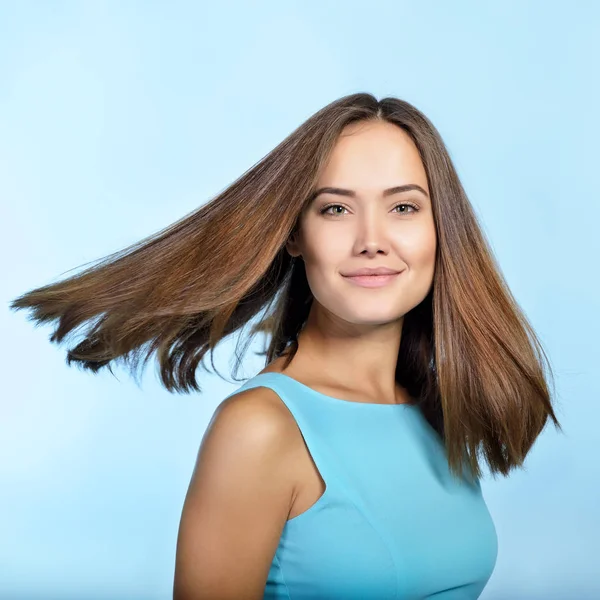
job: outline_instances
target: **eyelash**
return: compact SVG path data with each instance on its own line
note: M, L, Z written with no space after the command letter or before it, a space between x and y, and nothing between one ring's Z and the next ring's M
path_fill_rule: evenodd
M398 208L400 206L409 206L414 209L413 210L414 212L418 212L419 208L415 205L411 203L407 203L405 202L399 204L394 207L394 209ZM345 208L343 205L339 204L331 204L324 207L320 210L320 214L325 214L328 209L333 207L336 206L342 206L340 207ZM330 216L339 216L330 213L329 212ZM409 213L397 213L400 214L411 214Z

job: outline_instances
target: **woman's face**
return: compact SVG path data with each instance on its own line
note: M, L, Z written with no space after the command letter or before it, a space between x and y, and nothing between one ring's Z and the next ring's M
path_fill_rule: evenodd
M349 190L342 195L330 192L318 194L301 215L299 232L286 246L292 256L301 255L304 261L307 279L315 300L330 313L350 323L369 325L383 324L400 319L426 297L433 282L436 252L436 234L426 174L415 144L401 128L388 122L356 122L346 127L337 142L330 159L320 176L316 188L328 187ZM344 275L364 267L386 267L399 271L387 284L380 287L363 287ZM419 185L425 192L414 189L399 193L383 194L386 189L411 184Z

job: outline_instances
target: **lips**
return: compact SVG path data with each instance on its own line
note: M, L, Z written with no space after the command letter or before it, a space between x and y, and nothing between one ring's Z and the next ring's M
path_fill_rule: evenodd
M399 271L381 275L365 275L343 276L349 281L362 287L380 287L386 285L396 279L401 274Z
M378 267L376 268L364 268L356 270L350 273L344 274L342 275L349 277L372 275L389 275L398 274L400 271L385 267Z

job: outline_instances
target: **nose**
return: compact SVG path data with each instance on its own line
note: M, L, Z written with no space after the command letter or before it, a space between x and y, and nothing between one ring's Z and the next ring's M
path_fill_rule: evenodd
M355 250L357 254L364 253L375 256L379 251L385 254L389 253L389 243L388 234L385 223L385 217L382 218L375 210L368 213L364 213L357 225L357 230L355 246Z

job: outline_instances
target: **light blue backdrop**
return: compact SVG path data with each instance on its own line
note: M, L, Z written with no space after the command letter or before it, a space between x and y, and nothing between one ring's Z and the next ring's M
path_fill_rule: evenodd
M129 245L185 215L228 185L319 108L341 96L359 91L400 96L424 111L440 130L512 289L539 334L557 372L557 409L565 435L546 428L526 463L527 470L496 481L487 476L481 484L500 537L497 567L482 597L486 600L583 600L600 598L598 547L600 516L598 341L600 337L598 279L600 205L598 201L600 6L597 2L353 2L175 2L7 1L0 2L0 165L2 300L0 459L0 597L8 599L165 599L171 596L177 530L182 504L202 435L217 404L240 384L204 374L202 395L173 396L160 387L151 367L139 388L123 369L95 376L65 365L65 349L49 344L50 327L34 329L23 312L10 313L7 302L26 290L59 279L63 273ZM225 342L216 354L218 370L228 377L234 342ZM250 377L264 366L252 345L241 376Z

